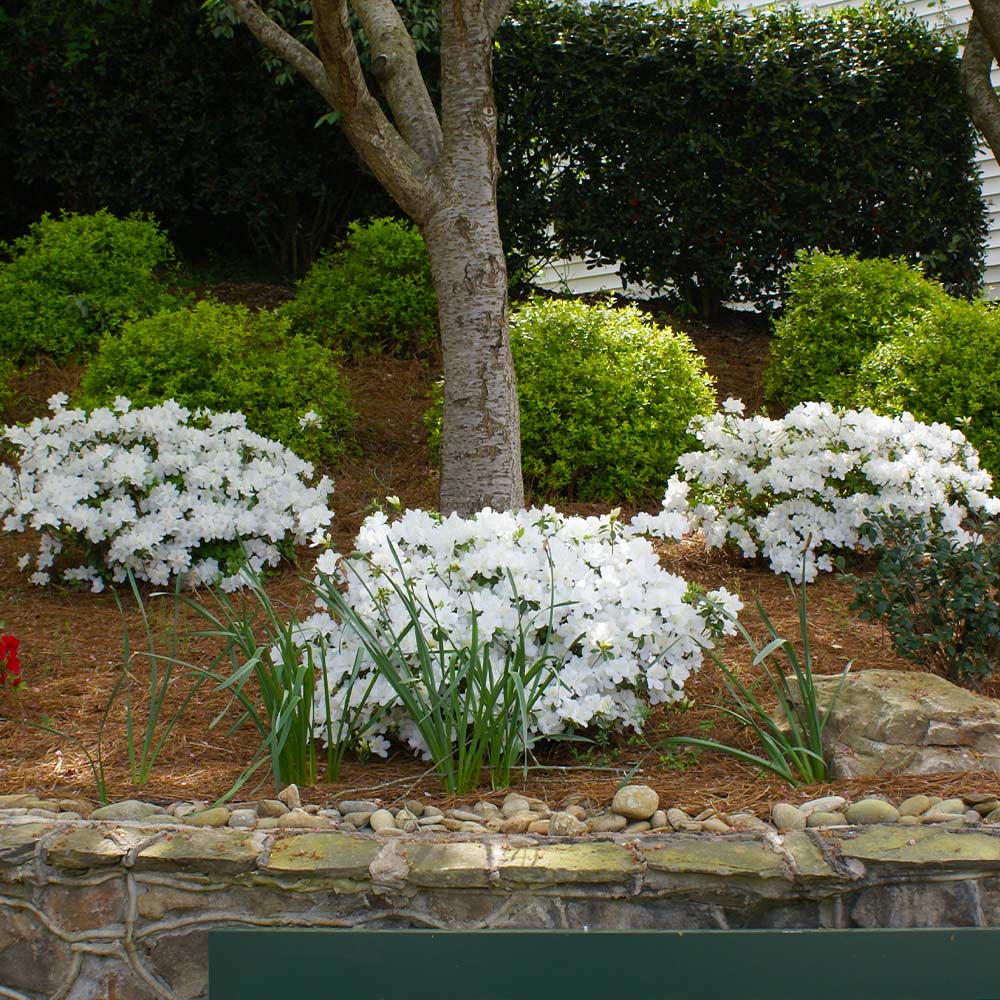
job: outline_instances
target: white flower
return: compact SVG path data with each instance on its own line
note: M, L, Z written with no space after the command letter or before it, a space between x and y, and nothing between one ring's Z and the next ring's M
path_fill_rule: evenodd
M703 613L686 603L687 582L663 569L648 539L614 530L612 517L566 517L549 507L511 512L482 511L468 519L409 509L392 523L382 511L365 519L354 546L359 556L345 561L331 549L321 554L315 568L333 583L347 581L346 600L367 623L397 637L404 657L415 655L416 643L400 593L406 579L423 605L421 617L426 634L439 629L450 649L469 645L474 622L480 642L490 642L492 662L498 669L523 634L529 664L546 655L556 674L533 708L530 735L548 735L592 725L641 727L645 704L680 700L684 681L697 668L716 634ZM347 708L346 682L360 654L363 673L353 689L353 699L372 681L372 691L357 723L367 736L393 734L419 752L425 751L414 721L406 716L390 684L380 676L354 631L337 624L320 601L320 613L301 625L297 641L310 650L312 662L325 664L330 700L325 704L320 684L315 704L316 736L325 738L326 718L339 722ZM735 612L740 600L723 591L715 596Z
M304 430L308 428L313 427L318 429L322 427L322 419L320 415L310 408L300 417L298 421L300 428Z
M660 520L668 514L685 516L703 534L707 547L735 543L745 557L765 556L776 573L786 572L809 581L834 567L832 553L872 545L859 531L873 513L894 507L916 515L938 509L945 514L945 529L961 540L961 524L970 512L996 514L1000 502L989 494L993 481L979 466L978 455L960 432L941 424L924 425L907 413L899 417L880 416L869 410L836 410L827 403L811 402L798 405L780 421L758 416L742 419L736 406L724 404L724 412L692 422L691 429L705 449L679 457L678 472L668 484ZM670 536L654 517L636 526L650 534Z
M732 397L728 397L722 404L722 409L724 413L729 414L743 415L745 411L745 405L742 400Z
M221 570L216 559L196 559L199 548L209 544L227 542L237 556L241 540L255 568L278 564L278 545L286 540L299 544L328 526L333 516L326 504L334 486L325 476L314 487L308 484L313 468L281 445L248 431L242 414L192 414L171 399L158 406L132 410L128 400L119 396L112 409L100 408L90 413L65 409L64 393L51 398L53 415L0 431L17 455L17 472L0 466L0 521L7 532L32 528L40 535L33 582L45 584L65 537L71 548L94 551L101 563L66 567L62 578L88 582L96 592L109 580L123 582L130 568L137 578L165 585L175 573L194 583L220 581ZM238 573L222 581L229 587L241 585L244 579ZM21 558L20 567L27 570L33 560Z
M47 403L52 411L57 412L63 409L67 403L69 398L66 393L58 392L48 398Z

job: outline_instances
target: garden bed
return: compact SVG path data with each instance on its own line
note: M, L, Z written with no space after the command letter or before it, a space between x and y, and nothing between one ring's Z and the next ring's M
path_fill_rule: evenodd
M23 684L19 690L0 689L0 717L13 720L0 725L0 793L34 792L45 797L95 797L93 775L84 750L96 753L99 724L109 693L122 671L122 617L113 597L56 587L34 588L16 566L16 558L29 548L25 537L0 538L0 621L21 640ZM713 707L723 695L718 670L708 662L684 687L692 705L685 710L657 709L648 720L643 736L617 736L604 743L553 746L540 753L525 782L518 771L515 787L556 806L571 797L605 807L626 775L657 788L664 803L696 814L706 807L768 815L775 800L800 801L831 793L853 800L879 792L897 802L918 791L950 797L996 789L996 777L976 772L926 776L884 776L838 781L794 791L752 767L709 752L656 746L665 736L707 736L752 749L747 733ZM437 481L426 456L423 416L435 372L423 363L382 359L351 366L346 374L360 417L360 450L329 470L334 480L332 542L346 552L372 502L394 493L406 507L434 507ZM260 742L249 726L227 736L227 724L209 728L226 701L202 688L165 744L148 781L141 789L130 785L121 701L112 709L102 737L110 798L140 797L158 802L214 800L230 787ZM897 658L880 625L862 622L850 608L854 586L830 575L809 586L809 619L817 671L836 674L851 660L855 670L873 667L912 670L914 666ZM783 635L797 635L797 608L783 580L762 566L745 564L719 553L705 553L697 537L660 548L666 568L708 588L725 587L740 594L748 606L742 617L752 632L762 633L751 606L756 595ZM386 760L348 756L336 785L319 784L302 794L312 803L325 806L350 797L375 798L390 805L417 796L444 802L435 776L424 763L401 751ZM761 374L768 340L755 324L731 318L720 328L688 323L687 329L716 377L719 397L742 396L751 409L760 403ZM308 614L312 600L302 579L310 575L314 553L303 547L296 561L269 578L268 591L277 608ZM72 367L44 366L22 383L21 419L43 411L47 396L73 387L78 374ZM172 602L143 588L155 634L165 647L171 627ZM749 677L749 656L740 639L728 641L724 659ZM177 655L196 661L210 655L211 639L184 639ZM135 641L141 634L141 620L128 600L125 615ZM38 721L72 735L75 743L25 725ZM203 627L194 614L181 611L181 632ZM568 505L567 513L607 513L600 505ZM178 679L170 696L178 704L190 679ZM267 301L268 291L253 287L254 304ZM483 789L477 797L501 801L503 794ZM131 666L139 682L144 665L135 660ZM225 297L239 298L239 290L228 285ZM257 795L273 794L266 783Z

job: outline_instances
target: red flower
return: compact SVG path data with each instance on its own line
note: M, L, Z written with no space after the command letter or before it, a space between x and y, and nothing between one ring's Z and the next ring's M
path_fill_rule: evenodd
M18 654L20 644L18 639L10 634L0 636L0 684L4 683L9 676L12 687L17 688L21 682L20 670L21 666Z

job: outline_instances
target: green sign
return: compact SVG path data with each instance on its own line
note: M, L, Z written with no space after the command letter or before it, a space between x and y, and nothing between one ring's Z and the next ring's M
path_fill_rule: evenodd
M218 930L209 933L209 1000L609 1000L784 1000L1000 1000L1000 929L802 930L586 932L578 931L288 930Z

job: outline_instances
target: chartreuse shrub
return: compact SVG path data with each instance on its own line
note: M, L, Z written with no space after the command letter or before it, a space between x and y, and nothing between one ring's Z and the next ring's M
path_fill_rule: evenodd
M0 354L0 421L5 416L5 412L10 404L14 394L12 386L12 381L16 373L16 369L13 363L6 357Z
M857 374L866 355L883 342L906 331L932 307L952 301L939 284L928 279L901 260L872 259L863 261L856 256L815 251L800 253L788 278L785 314L775 323L775 337L765 378L766 397L787 408L808 400L825 401L844 406L854 399Z
M121 219L103 210L91 215L64 215L57 220L45 215L14 243L0 245L0 256L6 258L0 265L0 351L15 360L46 354L60 360L93 349L103 333L115 330L127 319L150 314L176 301L164 289L157 272L173 263L173 250L168 239L152 218L136 215Z
M881 621L887 628L899 656L936 668L960 683L976 682L994 674L1000 661L1000 533L995 518L971 518L960 533L947 523L947 515L939 509L920 514L896 508L876 513L865 527L870 537L880 539L879 562L873 577L854 581L857 587L854 605L863 619Z
M416 356L431 347L436 336L437 304L432 282L429 259L422 238L411 223L381 217L365 224L352 222L346 241L316 262L298 286L296 297L280 310L290 320L293 331L308 334L352 356L382 353L405 357Z
M905 329L870 353L860 366L855 395L856 402L888 414L908 411L923 422L943 422L960 428L978 450L983 465L996 477L1000 471L1000 314L983 304L944 298Z
M355 418L348 391L336 367L337 355L309 337L290 335L288 320L266 310L251 314L246 308L202 300L191 309L177 309L126 324L120 333L106 336L82 378L80 404L88 408L113 402L117 396L127 396L135 407L150 406L171 398L190 410L236 411L246 415L248 428L291 449L305 459L329 462L344 453Z
M535 299L511 314L511 337L521 412L523 473L535 496L582 499L629 500L654 494L673 470L677 457L694 443L686 428L692 417L709 414L715 408L712 380L687 336L657 326L633 307L590 306L576 301Z

